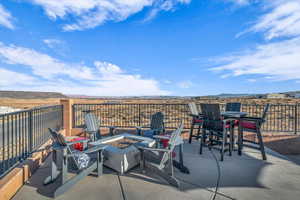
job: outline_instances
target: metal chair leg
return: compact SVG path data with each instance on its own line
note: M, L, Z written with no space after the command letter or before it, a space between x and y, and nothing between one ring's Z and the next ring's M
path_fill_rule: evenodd
M192 122L190 130L189 142L191 145L193 133L194 126L194 123Z
M258 128L257 132L257 136L260 148L262 155L263 160L264 160L268 159L266 157L264 146L263 139L261 133L261 132Z
M197 138L198 142L199 140L201 129L201 124L198 124Z
M201 138L200 145L199 154L202 154L203 150L203 146L205 142L206 134L206 132L203 128L203 132Z
M227 140L227 136L226 129L224 129L223 132L222 144L221 151L221 161L225 160L224 159L224 155L225 143Z
M242 155L242 151L243 139L243 131L241 127L241 125L239 125L238 132L238 155L242 156L240 155Z
M234 145L234 126L233 125L229 128L231 128L230 131L230 138L229 141L230 139L229 144L229 155L232 156L233 149Z

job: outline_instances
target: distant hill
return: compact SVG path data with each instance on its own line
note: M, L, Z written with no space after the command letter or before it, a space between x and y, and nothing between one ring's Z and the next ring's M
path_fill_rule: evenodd
M38 99L55 98L69 98L61 93L49 92L41 92L23 91L0 91L0 98L6 98L23 99Z
M109 99L107 100L114 99L152 99L150 100L157 99L191 99L191 97L187 96L97 96L79 95L69 95L67 96L71 98L88 99Z
M293 97L300 98L300 91L290 91L289 92L285 92L283 93Z

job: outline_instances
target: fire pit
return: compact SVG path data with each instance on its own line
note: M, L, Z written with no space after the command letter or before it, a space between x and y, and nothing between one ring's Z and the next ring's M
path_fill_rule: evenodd
M105 160L104 165L117 171L121 173L121 174L125 172L139 164L140 156L140 151L132 144L142 145L146 147L151 147L155 145L155 140L145 137L125 133L123 134L105 138L89 144L91 145L104 144L108 145L103 152Z

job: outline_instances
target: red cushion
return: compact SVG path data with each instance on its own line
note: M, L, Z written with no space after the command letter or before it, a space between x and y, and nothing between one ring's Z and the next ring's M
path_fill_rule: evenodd
M193 119L193 123L203 123L203 120L201 119Z
M80 151L84 151L83 150L84 147L82 142L78 142L78 143L73 144L73 148ZM72 138L71 142L78 141L79 140L83 140L87 138L82 137L78 137L73 139Z
M234 122L234 126L238 126L239 124L239 120L235 120Z
M164 148L167 148L168 147L169 139L162 139L160 140ZM172 157L175 158L176 156L176 152L172 152Z
M238 120L234 120L234 121L233 125L236 126L238 126L239 121ZM230 129L228 128L230 128L230 123L231 125L230 121L227 121L227 123L225 127L226 128Z
M241 125L243 128L250 129L256 129L256 124L252 122L242 122Z
M229 129L230 128L230 124L226 124L225 128Z

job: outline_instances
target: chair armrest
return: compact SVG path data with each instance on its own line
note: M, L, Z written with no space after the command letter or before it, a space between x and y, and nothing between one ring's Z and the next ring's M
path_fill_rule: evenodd
M193 117L194 118L203 118L203 114L197 114L199 115L192 114L188 114L188 115Z
M169 136L161 135L154 135L153 138L158 139L164 139L168 140L171 138Z
M98 132L96 131L91 131L85 130L85 132L89 134L94 134Z
M257 117L242 117L241 120L244 121L260 122L264 122L265 120L261 118Z
M140 126L135 126L136 130L137 129L149 128L150 127Z
M99 151L104 149L108 146L103 144L101 145L102 144L91 147L86 150L83 151L83 153L91 153Z
M195 117L199 117L199 115L191 114L187 114L190 116Z
M237 118L232 117L234 118L231 117L229 118L227 118L222 120L225 125L227 122L232 122L236 120Z
M165 152L169 152L171 151L167 149L153 148L146 147L135 145L134 144L135 147L142 151L147 150L145 151L150 151Z
M67 146L68 146L79 143L85 143L86 142L87 143L91 140L87 139L83 139L74 141L68 142L66 142Z

